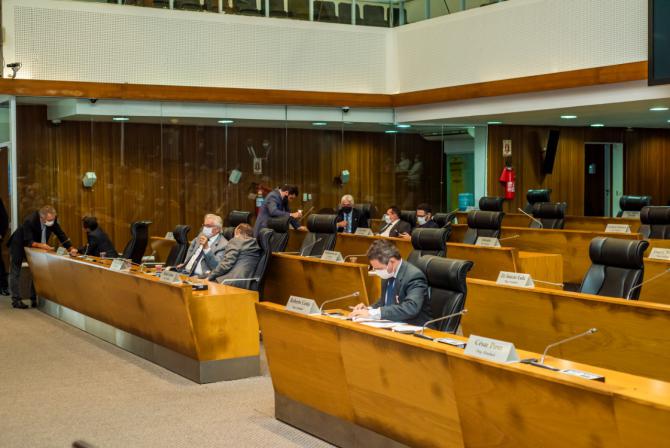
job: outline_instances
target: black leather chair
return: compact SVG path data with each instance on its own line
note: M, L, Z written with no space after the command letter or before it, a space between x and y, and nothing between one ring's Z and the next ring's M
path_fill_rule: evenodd
M587 272L579 292L590 294L634 300L638 299L641 288L637 286L642 283L644 271L643 256L649 245L648 241L632 240L627 240L603 237L597 237L591 241L589 253L592 264Z
M384 7L376 5L367 5L367 4L363 6L363 16L362 21L359 23L363 25L373 26L388 27L389 23L385 16Z
M532 207L532 216L536 219L541 222L542 226L535 221L531 220L530 227L533 228L556 229L563 229L564 227L565 210L567 205L566 203L554 203L545 202L541 203L535 203Z
M416 222L416 211L414 210L402 210L401 209L399 218L404 221L410 224L410 225L413 230L417 223Z
M339 20L337 16L334 2L330 1L315 0L313 8L314 8L314 21L325 22L337 23Z
M251 213L247 211L240 211L234 210L229 213L227 221L227 225L222 231L223 236L228 240L232 239L234 236L234 230L238 225L243 223L250 224L251 222Z
M426 277L429 288L429 293L431 309L431 319L435 319L462 311L465 306L467 291L467 285L466 281L467 275L473 265L471 261L451 259L428 255L420 258L417 265L422 271ZM455 333L460 323L461 315L432 324L431 327L437 330Z
M299 253L304 256L321 256L325 250L333 250L335 246L337 234L336 215L327 215L313 214L308 217L307 228L309 232L304 240Z
M449 227L456 217L456 213L451 212L449 213L436 213L433 215L433 219L438 225L441 228Z
M369 203L363 203L359 204L354 204L353 207L360 211L360 215L358 227L369 228L370 220L374 211L374 205Z
M486 237L499 238L502 221L504 217L504 212L480 211L472 211L468 213L467 224L468 222L468 228L464 236L463 243L470 244L475 244L478 237Z
M652 198L651 196L642 196L626 195L621 197L619 203L620 207L620 211L617 213L617 217L621 217L624 211L636 212L640 212L644 206L650 206Z
M176 243L172 248L167 258L165 265L168 266L174 266L183 263L189 247L188 234L190 230L190 226L186 225L177 225L173 231L173 235L175 239Z
M489 211L502 212L503 208L504 198L501 197L491 196L480 197L479 204L479 209L482 211Z
M126 245L122 254L122 258L128 259L132 260L133 263L140 264L148 243L149 236L148 233L148 228L152 221L137 221L132 223L130 227L131 237L130 241Z
M270 244L272 252L284 252L286 248L289 239L290 217L288 216L284 216L280 217L276 217L268 219L267 227L273 230L274 232L271 239Z
M257 5L256 0L233 0L233 9L236 14L249 15L261 15L263 11L257 9Z
M262 250L261 256L254 272L250 277L254 280L237 280L231 279L224 282L228 285L255 291L261 291L267 266L272 253L271 245L271 241L274 231L268 228L264 228L259 231L257 238L257 242Z
M284 0L269 0L269 6L270 10L269 17L287 17L288 15L287 11L284 8ZM264 1L261 9L264 14Z
M203 7L198 0L175 0L174 3L173 8L177 10L202 11Z
M392 8L392 13L393 17L392 24L393 27L396 27L400 25L400 8ZM403 25L409 23L408 18L407 10L403 8L404 20Z
M288 0L288 15L290 18L304 20L309 20L309 0Z
M451 227L445 228L417 228L412 232L411 239L413 250L409 255L408 259L409 263L416 264L417 259L423 256L430 255L441 257L445 257L447 249L447 241L451 232Z
M550 197L552 189L529 189L527 193L527 203L523 210L527 213L531 213L533 204L540 202L551 202Z
M343 24L351 24L352 20L351 3L340 2L338 5L338 14L339 22ZM361 24L362 21L361 16L361 12L359 4L355 4L356 18L356 24Z
M670 239L670 206L648 206L641 209L640 218L642 224L639 232L647 239Z

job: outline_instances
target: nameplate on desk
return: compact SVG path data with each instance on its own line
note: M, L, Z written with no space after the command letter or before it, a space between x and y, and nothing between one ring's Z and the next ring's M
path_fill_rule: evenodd
M165 235L165 239L175 240L173 233L174 232L167 232Z
M307 315L312 314L320 314L320 311L314 300L306 298L295 296L290 296L286 306L286 310L291 311L298 313Z
M500 243L498 239L499 238L487 237L478 237L475 244L476 246L487 247L501 247Z
M648 258L652 259L661 260L666 260L670 261L670 249L666 248L652 248L652 249Z
M327 250L325 250L321 256L321 260L331 261L338 262L344 262L344 258L343 258L341 253L337 251Z
M371 229L370 228L366 228L358 227L354 233L355 235L366 236L373 236L373 233Z
M68 251L63 247L58 247L57 251L56 252L57 255L67 255L68 253Z
M474 357L501 363L519 362L519 358L517 354L513 343L487 338L471 334L468 340L464 353Z
M166 270L161 272L159 277L160 281L168 283L177 284L181 284L182 282L178 273L178 272L170 270Z
M626 224L607 224L605 231L605 232L610 233L619 233L630 234L631 232L630 226Z
M640 212L638 211L623 211L621 216L622 218L635 219L639 219L640 217Z
M110 270L115 271L129 271L131 266L130 265L126 260L122 259L114 259L111 264L110 266Z
M517 273L504 271L500 271L496 283L502 285L514 286L528 288L534 288L534 283L530 274L524 273Z

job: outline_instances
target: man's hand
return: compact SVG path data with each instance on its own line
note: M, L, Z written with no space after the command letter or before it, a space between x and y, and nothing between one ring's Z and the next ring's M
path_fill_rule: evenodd
M54 248L49 245L45 243L33 243L32 247L37 248L39 248L45 250L54 251Z
M410 234L406 232L402 232L404 233L399 234L399 238L401 238L407 240L411 240L411 234Z
M74 247L72 247L69 251L70 256L76 256L78 254L78 250Z
M366 306L362 309L355 309L348 315L353 318L368 317L370 316L369 312Z
M204 235L200 235L198 238L198 243L203 246L204 250L208 248L208 238Z
M306 231L308 230L306 226L301 226L296 230L302 231Z
M337 223L337 227L342 228L346 227L347 222L348 221L345 220L341 221Z
M302 213L301 211L297 211L297 212L290 213L290 216L295 219L300 219L302 217Z
M364 303L360 303L353 307L353 311L361 310L366 309L367 309L367 305L363 304Z

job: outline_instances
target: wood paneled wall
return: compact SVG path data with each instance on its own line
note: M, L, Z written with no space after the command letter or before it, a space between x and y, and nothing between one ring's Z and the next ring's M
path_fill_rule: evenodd
M627 194L642 194L651 195L653 205L670 205L670 129L636 129L624 133L626 174L625 183L625 190Z
M45 203L56 205L64 229L77 244L84 240L79 219L86 214L95 215L121 251L129 236L129 223L146 218L153 221L150 234L162 235L178 224L191 224L193 236L205 213L215 212L225 217L231 209L254 211L253 184L260 183L272 187L287 182L298 184L301 192L312 193L312 202L291 204L293 209L336 207L342 194L351 193L358 202L371 202L382 208L394 203L408 208L426 200L438 208L441 198L442 151L440 142L429 142L414 134L390 134L366 132L269 128L212 127L150 124L86 122L63 122L57 126L47 121L46 106L18 106L17 143L19 158L19 213L21 218ZM423 181L413 192L394 171L400 152L421 156L424 168ZM272 144L268 159L264 161L263 174L254 176L246 142L252 142L257 154L264 154L263 139ZM98 183L91 189L83 188L81 181L86 171L95 171ZM350 170L351 180L345 187L338 187L333 180L344 169ZM228 184L229 173L235 167L244 173L238 185Z

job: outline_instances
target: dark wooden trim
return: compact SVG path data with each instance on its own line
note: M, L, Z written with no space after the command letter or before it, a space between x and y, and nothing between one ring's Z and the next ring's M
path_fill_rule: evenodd
M418 105L469 99L590 86L647 79L648 70L647 61L516 78L410 92L391 95L377 94L302 91L178 86L103 83L17 79L0 78L0 94L23 96L36 96L161 101L208 102L254 104L276 104L318 106L378 107L383 108Z

